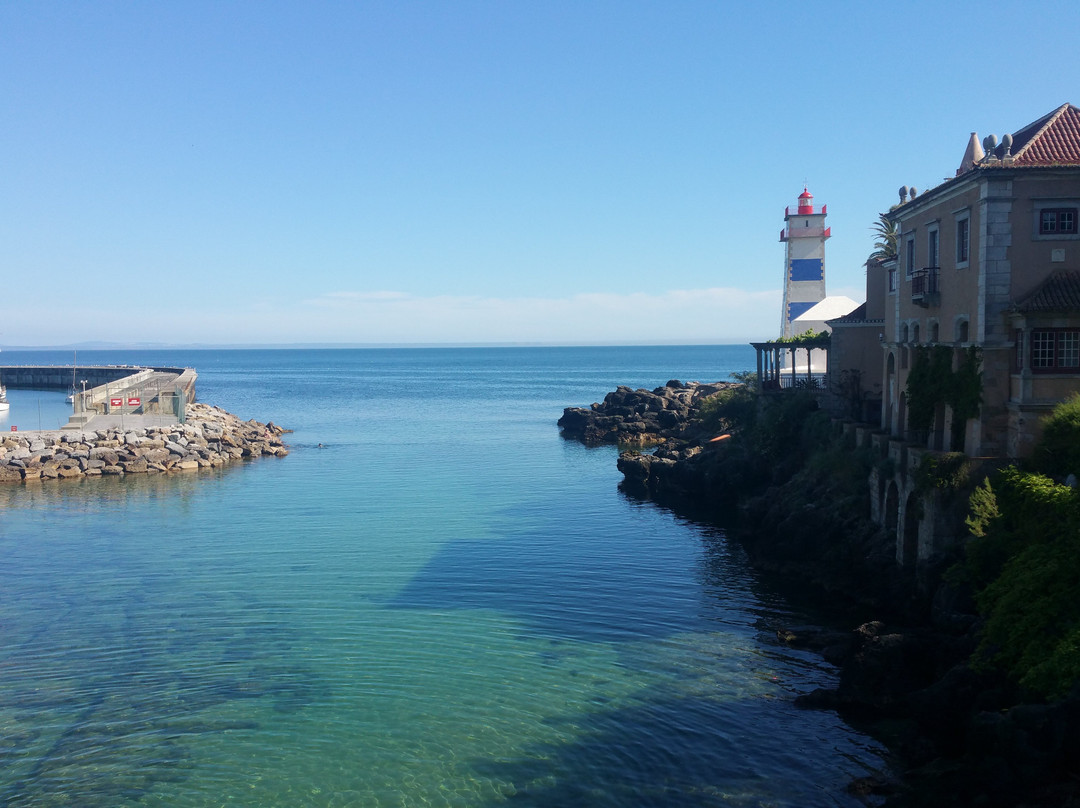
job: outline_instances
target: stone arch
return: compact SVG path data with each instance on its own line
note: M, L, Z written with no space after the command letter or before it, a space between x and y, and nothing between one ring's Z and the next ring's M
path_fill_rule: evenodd
M906 322L901 325L900 334L900 343L907 343L909 339L909 327Z
M901 564L904 568L913 568L918 558L918 551L919 529L922 516L922 505L921 498L915 491L908 495L905 505L903 517L902 536L898 537L900 544L898 556Z
M916 322L912 327L912 342L917 345L920 341L920 325Z
M946 425L948 418L948 410L947 405L943 402L939 402L935 408L934 418L931 435L931 448L941 451L945 449L946 433Z
M884 428L891 431L893 422L893 414L895 405L896 387L896 358L894 353L890 351L888 354L886 364L886 380L884 402L885 409L883 422Z
M936 319L933 319L928 322L928 341L932 343L936 343L939 341L940 331L939 324Z
M887 534L891 538L896 539L899 522L899 490L895 480L890 480L887 485L885 497L884 510L884 522Z

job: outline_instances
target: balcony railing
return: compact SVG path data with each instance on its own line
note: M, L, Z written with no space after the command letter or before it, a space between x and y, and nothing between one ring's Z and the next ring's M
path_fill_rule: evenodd
M940 304L939 283L939 267L928 267L913 271L911 278L911 298L913 303L925 307Z

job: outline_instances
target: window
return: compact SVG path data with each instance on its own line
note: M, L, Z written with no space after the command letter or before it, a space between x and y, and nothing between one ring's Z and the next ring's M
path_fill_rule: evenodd
M927 267L939 267L939 231L935 229L928 232L928 244Z
M1064 368L1075 368L1080 367L1080 331L1067 331L1060 332L1058 340L1058 366Z
M1077 208L1054 208L1052 209L1044 209L1040 210L1039 233L1043 235L1064 234L1077 234Z
M888 279L888 292L896 292L896 272L895 268L889 268L887 275Z
M1044 329L1031 332L1031 366L1033 370L1045 372L1069 372L1080 370L1080 330L1054 329Z
M968 264L969 258L970 244L969 219L966 218L957 220L956 225L956 264Z
M906 268L907 276L910 278L915 268L915 241L914 236L909 236L906 240Z

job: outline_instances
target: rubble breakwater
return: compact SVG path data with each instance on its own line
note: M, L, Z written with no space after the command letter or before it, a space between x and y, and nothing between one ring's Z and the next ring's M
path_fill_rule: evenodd
M270 422L245 421L217 407L201 403L188 404L185 423L162 426L134 426L128 429L68 430L13 433L0 436L0 483L14 483L38 480L65 479L112 475L166 473L220 467L236 461L265 456L285 456L289 451L280 437L288 431Z

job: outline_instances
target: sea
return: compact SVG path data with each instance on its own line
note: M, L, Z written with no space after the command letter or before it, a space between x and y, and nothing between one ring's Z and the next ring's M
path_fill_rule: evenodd
M101 351L78 351L78 362L195 367L198 399L242 417L285 426L291 454L196 472L0 486L0 804L7 806L319 807L484 806L863 806L848 785L888 767L884 748L831 712L797 709L796 696L837 683L837 671L815 654L786 647L775 634L782 627L819 624L831 619L754 571L722 525L701 523L620 491L616 447L587 448L560 435L556 422L566 406L587 406L620 385L653 389L671 380L722 381L755 365L749 346L664 346ZM0 430L53 429L68 418L64 392L13 390ZM2 364L71 364L70 351L4 351Z

